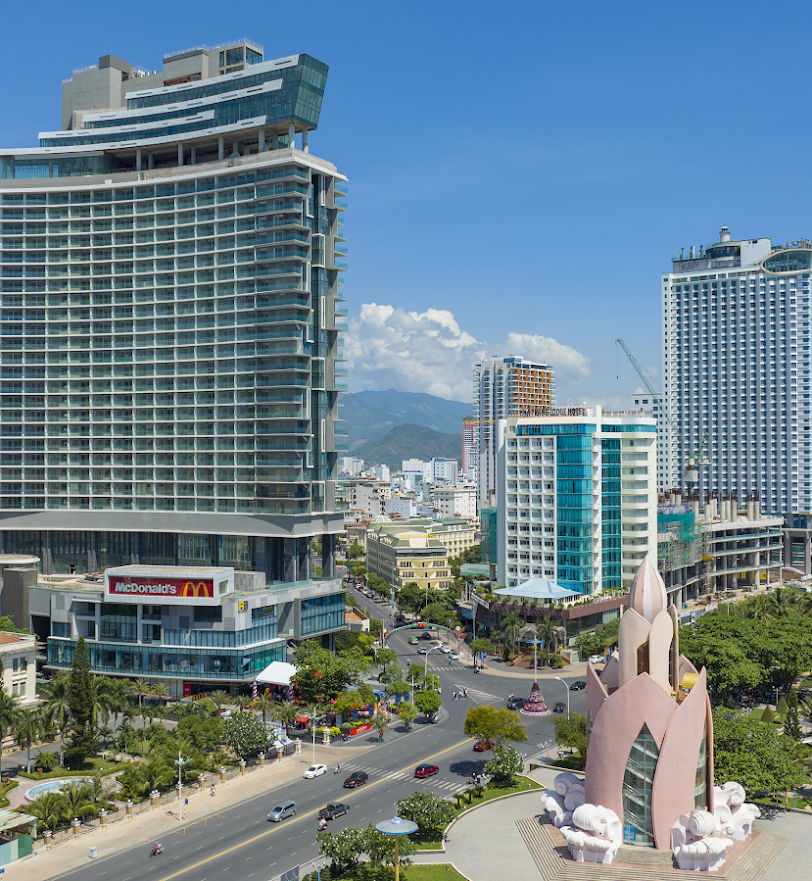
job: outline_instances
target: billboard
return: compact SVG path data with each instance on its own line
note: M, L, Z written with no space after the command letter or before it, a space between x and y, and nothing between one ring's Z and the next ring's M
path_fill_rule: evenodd
M197 605L218 605L222 594L228 591L228 579L211 577L181 577L147 576L136 574L114 574L106 573L105 597L108 602L125 602L164 605L182 604Z

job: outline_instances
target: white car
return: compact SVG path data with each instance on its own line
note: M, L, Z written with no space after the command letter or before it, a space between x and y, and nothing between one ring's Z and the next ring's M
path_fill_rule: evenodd
M440 651L445 654L449 654L451 653L451 649L448 645L444 645L440 647Z
M604 664L604 655L593 655L589 657L589 663L594 665L599 664Z
M306 779L311 779L325 774L327 770L327 766L324 764L315 764L310 767L304 772L303 777Z

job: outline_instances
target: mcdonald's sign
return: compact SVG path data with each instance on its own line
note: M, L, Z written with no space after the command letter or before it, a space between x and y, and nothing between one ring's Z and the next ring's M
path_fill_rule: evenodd
M142 568L134 566L108 570L105 574L106 597L109 601L164 605L169 604L218 605L222 596L233 590L233 570L200 570L177 568L164 570L153 567Z

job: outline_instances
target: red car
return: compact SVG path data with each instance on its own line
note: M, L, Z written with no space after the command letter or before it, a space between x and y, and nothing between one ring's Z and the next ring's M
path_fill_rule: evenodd
M428 764L421 764L415 768L414 776L421 779L436 775L439 771L439 766Z
M485 741L480 740L475 743L473 747L473 751L481 752L493 749L493 743Z

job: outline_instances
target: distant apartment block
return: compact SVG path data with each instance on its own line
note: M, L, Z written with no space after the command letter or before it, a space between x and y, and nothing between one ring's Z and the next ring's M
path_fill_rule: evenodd
M500 420L498 535L498 580L510 588L532 578L545 578L565 588L587 595L629 585L644 555L657 557L656 423L653 418L631 413L612 413L590 408L561 408L543 416Z
M364 461L365 460L353 457L343 457L341 461L341 473L351 476L358 476L364 471Z
M477 481L478 463L478 421L473 417L464 417L462 425L462 452L461 467L462 473L466 480Z
M554 405L555 401L553 369L547 364L531 362L517 356L492 358L475 365L473 394L474 402L474 417L476 421L477 464L479 487L479 506L484 507L495 505L498 481L496 424L498 420L512 417L533 416Z
M430 496L430 502L440 517L458 517L473 521L477 519L477 487L473 485L437 486L432 488Z

